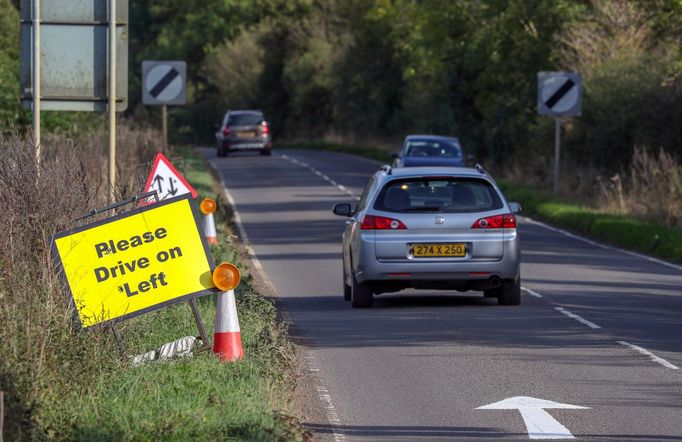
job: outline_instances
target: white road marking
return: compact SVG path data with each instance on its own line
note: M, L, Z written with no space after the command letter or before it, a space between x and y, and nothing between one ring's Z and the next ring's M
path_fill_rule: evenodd
M306 168L333 186L334 186L342 192L354 198L359 201L360 197L353 192L348 189L344 186L339 184L334 180L320 171L306 163L300 161L285 154L282 154L280 157L302 167Z
M224 180L221 177L220 182L223 194L228 203L233 209L234 222L237 228L250 259L259 275L259 277L273 296L279 296L277 290L265 271L255 252L251 246L234 199L230 193ZM334 437L335 442L346 442L346 436L339 432L339 427L342 426L342 422L337 413L333 402L327 388L323 384L316 387L320 401L324 404L326 417ZM310 373L319 373L320 369L313 367L314 356L306 355L304 357ZM294 323L286 310L280 308L280 312L288 324ZM210 160L209 163L217 175L217 169ZM318 383L322 381L318 376L310 374L315 377ZM304 165L296 160L289 158L290 161ZM306 163L304 167L310 168ZM353 196L353 192L347 192Z
M592 322L585 319L580 316L569 311L561 307L555 307L556 310L569 317L576 320L581 323L593 329L601 329L601 327Z
M542 298L544 297L540 294L532 290L525 287L522 287L522 290L526 292L528 294L534 297L538 298Z
M528 217L519 217L523 220L533 224L537 225L546 229L580 241L588 244L594 246L607 250L615 251L659 264L682 271L682 266L678 265L656 258L643 254L600 243L552 226L546 224Z
M571 439L575 438L569 430L550 415L545 409L589 409L589 407L579 406L523 396L517 396L484 406L478 407L477 410L502 410L517 409L520 413L524 421L530 439Z
M649 357L652 361L657 363L667 368L676 370L680 368L664 359L659 357L645 349L639 346L631 344L625 341L616 341L620 344L636 351L641 354Z

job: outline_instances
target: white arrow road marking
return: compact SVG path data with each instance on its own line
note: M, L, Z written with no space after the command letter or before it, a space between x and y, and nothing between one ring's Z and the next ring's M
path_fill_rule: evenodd
M486 409L499 410L518 409L524 421L530 439L573 439L574 437L571 432L543 409L589 409L589 407L578 406L529 397L523 396L518 396L510 398L491 404L479 407L477 409Z

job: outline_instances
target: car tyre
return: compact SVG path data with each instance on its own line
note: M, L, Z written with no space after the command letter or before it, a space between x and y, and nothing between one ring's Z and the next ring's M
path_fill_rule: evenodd
M271 156L271 149L269 148L265 148L260 150L260 155L267 156Z
M512 282L506 283L501 287L499 288L498 299L498 305L519 305L521 301L521 288L520 277Z
M217 150L217 156L219 157L223 157L227 156L227 152L223 147L219 147Z
M351 298L351 304L353 308L368 308L372 307L373 301L373 293L366 284L362 284L358 282L354 276L352 277Z
M351 301L352 291L352 287L347 284L346 283L346 277L345 270L344 268L343 275L343 296L345 301Z

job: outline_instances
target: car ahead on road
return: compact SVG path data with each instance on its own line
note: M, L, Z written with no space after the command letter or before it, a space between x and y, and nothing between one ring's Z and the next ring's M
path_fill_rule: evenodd
M408 135L405 139L402 147L399 153L393 155L394 160L393 167L463 167L469 158L465 159L464 153L462 151L461 144L457 138L451 137L432 135Z
M520 248L515 214L521 209L517 203L508 203L492 178L479 165L474 168L392 168L386 164L371 177L355 209L346 203L335 204L333 212L337 215L350 217L343 235L343 274L344 298L351 301L353 307L371 307L375 294L397 291L408 288L468 291L473 290L483 291L486 297L495 297L501 305L520 305Z
M258 150L261 155L271 155L272 145L272 141L269 124L265 119L263 113L258 110L230 110L225 114L221 127L215 135L217 146L217 156L224 157L230 152L242 150Z

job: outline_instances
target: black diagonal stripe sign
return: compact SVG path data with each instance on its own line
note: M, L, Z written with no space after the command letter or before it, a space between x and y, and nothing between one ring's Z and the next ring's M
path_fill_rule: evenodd
M575 86L575 82L569 78L564 82L562 86L557 89L549 98L545 103L546 106L551 109Z
M150 94L156 99L160 93L180 74L176 69L172 67L161 79L150 91Z

